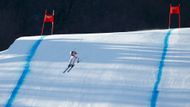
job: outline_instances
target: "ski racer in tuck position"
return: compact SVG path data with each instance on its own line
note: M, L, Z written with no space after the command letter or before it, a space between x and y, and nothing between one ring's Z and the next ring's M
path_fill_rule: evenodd
M70 54L69 64L65 71L62 73L68 72L74 67L76 62L79 63L79 58L77 56L77 52L75 51L71 51Z

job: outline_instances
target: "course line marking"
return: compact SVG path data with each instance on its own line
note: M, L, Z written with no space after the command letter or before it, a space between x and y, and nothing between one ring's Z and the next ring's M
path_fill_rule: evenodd
M164 41L164 45L161 58L159 66L157 73L157 78L154 84L153 90L152 93L150 107L156 107L156 105L159 93L158 87L160 83L163 71L164 66L167 53L169 44L169 39L171 35L172 30L169 30L166 35Z
M17 96L19 91L25 80L27 75L30 71L30 65L33 58L40 44L44 38L46 36L41 36L33 45L32 47L27 54L26 60L25 60L26 62L24 66L24 68L22 74L19 79L9 98L5 106L6 107L12 107L12 105Z

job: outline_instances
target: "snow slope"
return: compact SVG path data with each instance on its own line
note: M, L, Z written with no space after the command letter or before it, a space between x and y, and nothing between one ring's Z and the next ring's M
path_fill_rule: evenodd
M190 35L190 29L186 28L187 29L161 30L131 32L108 33L92 34L81 34L55 35L42 37L38 36L30 37L24 37L17 39L9 49L0 53L0 107L190 107ZM69 51L74 50L78 51L79 55L81 61L68 73L62 73L68 64L69 56Z

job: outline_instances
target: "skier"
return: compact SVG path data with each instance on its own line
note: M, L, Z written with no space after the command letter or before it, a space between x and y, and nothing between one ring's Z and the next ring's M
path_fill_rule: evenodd
M70 53L70 57L69 64L67 68L63 73L65 73L67 71L68 72L74 67L76 62L79 63L79 58L77 56L77 52L75 51L71 51Z

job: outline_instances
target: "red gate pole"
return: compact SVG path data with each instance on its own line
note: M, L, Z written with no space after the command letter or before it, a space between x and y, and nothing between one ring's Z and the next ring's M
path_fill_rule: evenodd
M45 18L45 16L47 12L47 10L45 10L44 18L42 27L41 32L41 36L43 34L44 30Z
M52 24L51 34L53 34L54 30L54 19L53 19ZM54 9L53 11L53 18L54 18Z
M180 12L179 12L178 17L178 19L179 29L181 26L181 12ZM179 10L180 11L180 3L179 5Z
M51 34L53 34L54 26L54 9L52 14L47 13L47 9L45 12L42 28L41 32L41 36L42 35L44 31L45 23L51 23Z
M171 22L171 12L169 12L169 22L168 27L170 30ZM171 3L170 5L170 9L171 9ZM171 11L172 10L170 10L170 11Z

